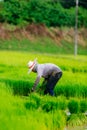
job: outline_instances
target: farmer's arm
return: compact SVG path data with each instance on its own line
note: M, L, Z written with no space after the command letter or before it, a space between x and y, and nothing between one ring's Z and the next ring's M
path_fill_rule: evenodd
M36 87L40 81L41 76L38 75L32 88L32 91L35 91Z

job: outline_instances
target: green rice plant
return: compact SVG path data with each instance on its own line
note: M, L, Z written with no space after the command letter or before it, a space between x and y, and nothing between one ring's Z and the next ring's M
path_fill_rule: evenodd
M32 106L35 105L34 99L34 95L33 95L30 97L25 97L13 96L13 93L12 95L10 87L7 87L6 84L2 83L0 83L0 128L3 130L20 130L18 129L25 130L23 129L30 130L36 130L40 129L45 130L51 130L53 128L54 130L58 129L59 130L63 130L65 126L65 118L62 112L57 111L57 113L45 113L42 111L37 111L36 108L34 109L36 106ZM31 104L27 104L29 103L29 98L32 99L30 103ZM27 109L29 108L29 105L31 105L31 109ZM26 104L26 108L25 106ZM54 122L55 121L57 122Z
M80 111L80 104L78 100L76 99L70 99L68 105L69 112L72 114L73 113L79 113Z
M13 94L16 95L21 95L28 96L28 95L30 92L30 84L28 82L24 81L16 81L12 83Z
M80 111L81 113L85 113L87 110L87 100L86 99L82 99L80 102Z
M9 86L11 87L12 90L14 95L24 95L24 96L28 96L28 94L30 93L30 90L31 90L31 84L29 83L29 81L24 81L24 80L13 80L13 79L10 79L10 80L9 79L4 80L5 83ZM2 81L3 81L3 80Z
M3 55L0 58L0 67L2 64L4 68L4 65L8 67L9 67L10 70L12 66L13 67L12 70L15 67L19 73L19 70L21 73L20 69L23 69L22 74L23 73L25 72L23 72L25 69L27 73L27 62L30 60L36 59L34 58L37 57L39 62L41 63L48 62L52 62L60 66L62 69L63 70L75 72L87 72L87 56L79 56L75 57L71 55L64 55L48 54L43 54L43 56L42 58L42 54L38 53L33 53L35 52L31 53L26 52L8 51L0 51L0 55ZM74 68L77 71L73 71ZM3 58L4 56L4 60ZM8 62L9 61L11 62Z
M82 125L82 121L80 119L77 114L73 114L69 117L68 117L67 121L67 125L70 126L74 127L77 126L81 126Z
M26 108L30 110L31 108L31 110L40 108L41 104L41 99L40 95L39 95L36 93L30 93L27 99L27 103L26 101L25 104L24 104Z
M56 112L52 112L52 117L53 125L53 129L58 130L64 130L66 123L65 117L62 112L61 114L61 111L57 110Z
M66 97L62 96L57 96L56 100L57 104L57 108L61 109L62 110L66 110L67 108L67 101Z
M60 55L46 54L34 53L11 51L0 51L0 56L1 54L0 61L0 81L7 83L7 81L10 86L13 86L14 92L16 94L24 95L28 95L28 93L26 92L30 91L31 87L32 87L34 82L36 78L36 74L32 73L29 76L27 72L28 72L27 64L29 60L33 60L37 57L39 63L42 63L51 62L57 65L61 68L63 72L63 76L62 77L59 81L55 88L55 95L57 96L62 95L68 97L79 97L86 98L87 96L87 58L86 56L79 56L75 57L71 55ZM42 81L43 80L41 80L39 85L37 87L41 85Z
M44 120L45 116L44 115L39 113L36 115L35 116L36 112L28 111L30 112L26 114L28 115L22 115L24 116L20 115L22 116L18 116L14 114L14 116L11 112L11 115L5 114L4 113L0 113L1 117L0 115L0 128L3 130L13 130L11 129L16 130L20 130L18 129L25 130L23 129L30 130L28 129L32 130L36 130L40 129L45 130L50 130L49 126L47 127ZM48 117L49 119L49 114ZM41 116L42 118L39 117ZM37 118L38 116L39 118Z
M11 114L14 115L16 114L18 116L26 114L25 113L25 107L24 107L22 102L21 104L22 100L20 98L16 97L14 99L14 95L13 97L11 89L4 84L0 83L0 112L1 114L0 115L4 115L3 114L6 116L11 116Z
M44 130L52 130L50 129L59 130L64 130L64 128L66 124L66 117L64 113L65 113L64 111L68 108L67 103L69 104L71 101L71 106L73 106L74 105L74 108L72 108L74 112L72 112L77 114L71 114L71 116L69 116L67 120L67 124L70 126L75 126L82 125L86 123L87 125L87 119L85 115L81 114L78 114L77 116L78 111L81 112L79 109L80 102L85 101L82 99L76 99L78 98L70 99L68 97L68 99L63 96L52 97L48 95L45 96L39 95L36 93L30 93L27 97L23 96L19 97L21 96L14 95L16 96L13 95L11 87L8 86L8 84L1 82L0 83L0 128L2 128L2 130L12 130L12 128L16 130L22 129L21 130L25 129L28 130L28 129L35 130L41 129ZM76 107L78 108L74 109ZM86 102L86 99L85 100ZM60 111L61 110L63 111Z
M36 93L32 93L28 95L30 96L27 97L27 101L25 103L25 108L30 109L36 109L41 110L45 112L50 112L58 110L66 110L67 108L67 102L66 98L62 97L63 96L59 97L52 97L48 95L44 96L41 95L41 96Z
M39 106L40 108L42 98L39 94L35 93L30 93L29 98L30 100L34 100L36 103L38 108Z
M24 104L26 109L32 110L37 109L37 105L35 101L33 100L29 100Z
M75 128L76 126L80 126L80 127L85 125L86 123L87 125L87 119L86 115L82 114L71 114L67 119L67 124L70 128L71 127Z
M60 110L65 110L67 107L67 101L64 97L60 96L62 97L51 97L48 95L49 96L44 96L46 97L42 98L41 103L42 110L46 111L46 112Z
M55 94L58 95L63 95L67 97L82 97L86 98L87 96L87 88L86 81L87 83L86 78L86 74L83 75L82 73L77 73L67 72L63 72L63 75L59 82L59 85L55 87Z
M53 110L59 109L57 107L57 103L55 101L51 100L47 100L46 102L42 103L42 109L46 112L55 111Z
M81 113L79 114L78 115L78 116L81 121L83 125L86 124L87 124L87 116L85 114Z

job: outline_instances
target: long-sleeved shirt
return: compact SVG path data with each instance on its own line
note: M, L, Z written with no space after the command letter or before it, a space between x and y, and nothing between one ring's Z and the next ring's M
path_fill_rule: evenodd
M32 71L37 73L37 77L34 84L33 89L35 89L39 82L41 77L46 78L48 78L53 72L58 73L63 71L56 65L51 63L46 63L44 64L37 64L37 68L36 66L35 71Z

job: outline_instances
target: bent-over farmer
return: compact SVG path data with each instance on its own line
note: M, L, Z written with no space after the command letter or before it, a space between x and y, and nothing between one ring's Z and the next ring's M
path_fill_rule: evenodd
M38 85L41 78L42 76L44 79L44 80L42 84L42 87L45 83L45 87L44 94L48 94L49 93L52 97L54 95L54 91L53 91L56 84L61 77L62 75L62 70L56 65L51 63L39 64L38 63L36 59L33 61L29 61L28 63L29 73L32 71L36 73L37 73L37 77L34 84L32 88L32 91L35 91L37 85Z

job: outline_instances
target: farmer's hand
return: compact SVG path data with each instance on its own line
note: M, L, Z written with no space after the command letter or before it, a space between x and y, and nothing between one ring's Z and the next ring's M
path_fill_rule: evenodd
M32 86L31 92L34 92L35 90Z

